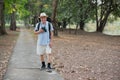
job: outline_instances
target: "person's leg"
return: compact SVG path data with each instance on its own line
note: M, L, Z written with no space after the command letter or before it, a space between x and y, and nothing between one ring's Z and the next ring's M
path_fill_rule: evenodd
M45 48L44 46L37 46L37 53L40 57L41 67L41 69L45 69L46 67L44 58Z
M47 64L48 62L47 68L50 69L51 69L51 64L52 60L51 62L52 58L51 49L48 45L46 49L47 59Z
M48 62L47 60L48 63L47 68L50 69L51 69L51 54L48 54L47 57Z
M44 55L40 55L40 61L43 62L44 62Z
M44 55L40 55L40 59L41 63L42 64L41 69L45 69L46 67L44 59Z

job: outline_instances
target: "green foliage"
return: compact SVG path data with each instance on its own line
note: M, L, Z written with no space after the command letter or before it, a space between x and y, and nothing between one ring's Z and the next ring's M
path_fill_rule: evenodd
M96 19L96 13L95 11L97 7L98 10L98 18L102 17L101 16L101 12L102 12L106 13L109 8L111 8L112 11L111 12L109 16L108 21L112 22L113 21L117 19L119 16L120 18L120 0L59 0L58 4L57 13L57 21L67 20L70 23L76 23L74 24L81 22L79 21L84 21L82 22L86 23L92 20L93 21L97 20ZM42 12L45 12L49 15L47 16L51 16L52 12L52 1L54 0L5 0L5 15L7 16L8 22L9 20L9 14L14 13L12 12L16 12L17 18L22 19L26 19L30 18L30 19L34 17L35 16L40 16L38 15ZM98 1L98 5L96 7L96 1ZM107 15L103 15L102 19L101 20L106 16ZM110 2L112 2L112 5L110 5Z
M22 18L30 14L30 12L25 9L24 6L27 2L27 0L5 0L5 13L6 15L10 14L14 12L16 12L20 19L21 18Z
M114 0L113 4L114 2L114 7L115 7L113 12L111 13L116 17L120 17L120 0Z
M59 21L60 20L61 20L65 18L70 18L71 16L71 21L77 23L79 23L82 19L82 21L87 22L92 19L95 19L94 16L95 11L94 6L95 8L94 4L91 4L93 3L89 0L61 0L59 1L60 3L58 9L58 16L57 16Z

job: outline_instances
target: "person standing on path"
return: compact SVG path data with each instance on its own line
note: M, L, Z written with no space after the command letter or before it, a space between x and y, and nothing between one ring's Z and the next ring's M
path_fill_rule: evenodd
M38 35L37 46L37 55L41 56L40 57L41 65L42 63L41 69L45 69L46 67L49 69L51 69L51 50L52 46L53 34L53 29L54 31L53 26L50 22L47 21L47 17L46 13L42 12L44 13L41 13L39 17L40 17L41 22L36 24L36 26L34 30L34 33ZM44 58L45 54L47 55L47 67L46 64Z

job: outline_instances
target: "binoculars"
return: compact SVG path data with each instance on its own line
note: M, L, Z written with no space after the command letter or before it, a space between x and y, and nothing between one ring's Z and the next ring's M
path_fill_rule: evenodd
M44 32L47 32L46 28L44 27L40 28L44 30Z

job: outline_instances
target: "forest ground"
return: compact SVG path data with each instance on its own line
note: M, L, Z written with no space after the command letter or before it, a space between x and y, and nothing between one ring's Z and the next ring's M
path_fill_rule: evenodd
M79 33L77 35L69 34L69 31L66 31L62 32L62 30L59 34L59 37L55 37L54 39L53 50L54 58L53 63L54 61L54 67L62 74L65 79L66 80L120 80L120 36L110 36L99 33L94 32L92 33L85 32L83 31L79 31Z
M15 31L11 31L7 29L7 33L9 34L1 36L0 37L0 80L2 80L3 77L7 69L8 63L9 60L13 50L15 44L17 40L17 38L19 34L19 30Z

